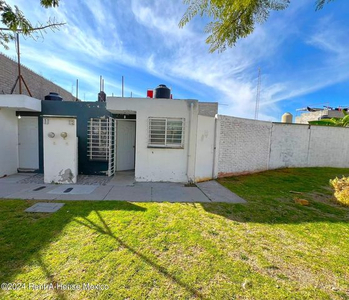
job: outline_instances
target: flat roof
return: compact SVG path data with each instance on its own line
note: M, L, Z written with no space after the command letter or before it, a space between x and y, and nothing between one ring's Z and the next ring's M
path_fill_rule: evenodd
M17 94L3 94L5 95L0 95L0 108L6 108L13 109L17 111L28 111L41 112L41 100L25 95Z

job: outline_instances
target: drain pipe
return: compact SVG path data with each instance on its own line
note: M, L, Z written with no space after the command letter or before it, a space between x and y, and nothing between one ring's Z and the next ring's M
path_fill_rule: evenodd
M216 159L217 143L217 128L218 116L216 113L215 117L214 128L214 137L213 154L213 158L212 175L212 179L216 178L215 177L215 173Z
M188 129L188 143L187 160L187 174L188 182L192 183L190 182L194 181L190 178L189 173L190 165L190 161L191 153L190 155L191 146L190 148L191 140L191 126L193 115L193 102L191 102L190 105L190 111Z

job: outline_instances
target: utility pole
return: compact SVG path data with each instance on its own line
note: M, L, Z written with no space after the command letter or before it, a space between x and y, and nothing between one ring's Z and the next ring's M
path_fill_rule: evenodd
M258 72L258 76L257 91L256 98L255 115L255 119L258 120L259 107L260 97L261 80L261 69L259 66Z
M76 101L78 101L78 78L76 81Z
M122 97L124 97L124 76L122 76Z
M19 35L20 34L16 33L17 48L18 64L18 71L19 87L19 94L22 94L22 90L21 77L21 73L20 56L20 50L19 39Z
M17 58L18 56L18 75L16 80L11 90L11 94L13 94L18 81L19 87L19 94L22 94L22 80L24 84L30 97L32 97L32 95L21 73L20 53L19 35L18 31L16 34Z

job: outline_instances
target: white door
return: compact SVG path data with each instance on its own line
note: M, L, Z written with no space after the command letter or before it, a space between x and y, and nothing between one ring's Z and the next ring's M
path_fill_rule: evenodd
M22 169L35 169L35 170L39 168L39 152L38 129L38 117L22 117L18 121L18 141L19 163L19 168Z
M135 168L135 146L136 122L132 121L117 121L117 132L116 145L117 149L116 154L116 170L119 171L127 170L131 170Z

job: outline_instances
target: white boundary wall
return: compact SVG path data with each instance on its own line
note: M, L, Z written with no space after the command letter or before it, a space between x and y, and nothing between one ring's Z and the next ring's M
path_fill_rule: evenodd
M218 140L218 176L227 176L235 174L240 174L287 167L349 167L349 128L345 128L275 123L238 118L220 115L218 118L219 135Z
M218 140L218 147L219 151L218 160L218 175L224 175L235 174L254 171L260 171L268 169L270 142L270 134L272 126L270 122L257 121L219 115L218 118L218 127L220 130Z

